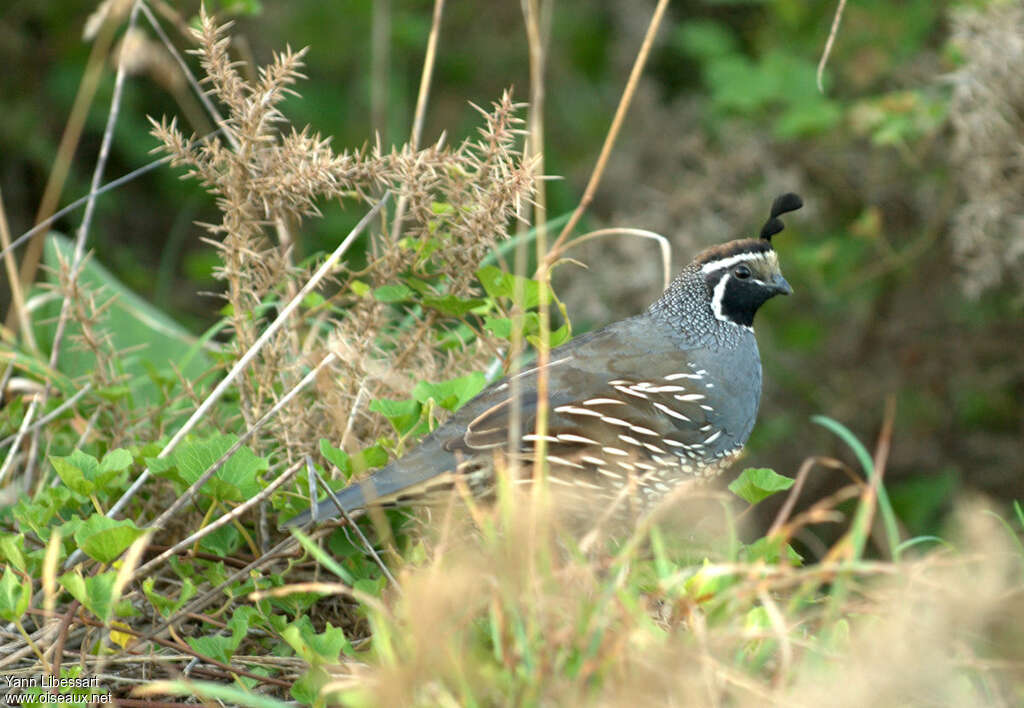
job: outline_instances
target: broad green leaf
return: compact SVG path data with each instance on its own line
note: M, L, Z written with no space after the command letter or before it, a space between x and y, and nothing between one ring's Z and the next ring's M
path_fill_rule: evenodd
M402 284L389 284L374 289L373 294L375 299L384 303L394 303L407 301L412 298L414 294L413 290L406 285Z
M124 449L116 449L108 452L104 457L99 466L100 473L118 473L128 468L132 463L132 456L130 452Z
M695 58L704 60L727 55L735 52L737 48L737 42L734 34L725 24L710 20L697 20L686 22L678 26L671 37L671 44L689 55Z
M62 484L55 487L47 487L38 494L34 500L26 497L19 499L13 507L12 514L19 528L32 531L45 540L49 537L49 527L52 519L67 508L72 501L74 493Z
M186 639L191 647L201 654L211 657L224 663L229 663L234 653L248 632L252 618L256 613L255 607L241 606L236 609L228 625L231 632L231 636L217 635L210 635L203 637Z
M743 560L750 562L761 560L768 563L776 565L779 561L784 550L789 565L802 565L803 559L798 552L781 537L762 537L744 548L742 554Z
M104 491L110 482L131 465L132 457L128 451L119 449L108 452L101 463L91 456L79 450L73 451L71 455L62 457L51 456L50 461L66 486L81 496L86 497L98 491Z
M70 456L50 456L50 461L58 475L67 487L83 497L87 497L96 491L99 472L99 460L79 450L74 450Z
M753 505L778 492L787 490L793 485L794 480L776 473L772 470L767 468L747 468L733 482L728 485L729 490L749 503Z
M173 598L162 595L155 591L155 578L149 577L143 581L142 587L144 593L162 617L168 617L183 607L196 593L196 587L188 577L184 578L179 588L177 597Z
M455 317L461 317L470 312L487 304L486 300L475 298L460 298L451 294L442 296L426 296L422 300L423 305L438 311L443 314Z
M477 276L488 295L493 299L506 298L511 299L523 309L528 310L535 309L539 301L540 285L537 281L508 273L494 266L484 266L477 271ZM522 293L522 301L516 300L517 290Z
M486 386L486 376L480 372L474 372L469 375L438 383L420 382L413 390L413 397L422 404L432 399L440 406L451 411L456 410L477 395Z
M319 449L324 458L340 470L345 475L346 479L350 478L352 474L352 466L351 459L348 453L341 449L333 446L327 439L321 438L319 442Z
M281 631L281 636L303 660L311 664L336 664L343 653L348 654L352 651L350 644L341 628L335 628L328 622L324 631L318 634L307 616L303 615Z
M201 548L215 555L222 557L226 557L232 554L241 547L243 540L239 531L235 526L229 524L218 529L203 537L200 543Z
M185 486L191 485L225 453L237 440L237 436L217 434L205 440L189 440L182 444L169 456L162 458L148 458L147 462L153 474L176 479ZM202 492L215 498L226 501L240 502L255 496L262 489L258 477L269 468L269 459L258 457L245 445L236 451L207 483Z
M496 336L503 339L510 340L512 336L514 321L512 318L494 318L489 316L485 316L484 323L484 329L490 332ZM536 312L527 312L522 319L522 333L524 337L528 337L539 331L539 318Z
M113 590L117 576L117 571L107 571L87 578L83 577L80 570L76 569L59 577L60 584L77 600L97 617L105 622L110 620L113 614Z
M0 580L0 618L8 622L19 622L23 620L31 600L32 590L32 584L30 580L21 578L11 567L5 567L3 576Z
M399 435L405 435L411 432L420 422L422 411L422 406L418 401L414 400L401 401L388 399L377 399L371 402L369 409L385 416ZM422 430L426 431L426 426L424 422Z
M102 514L94 514L77 528L74 533L74 539L79 548L88 556L103 563L109 563L115 559L138 538L145 534L145 530L139 528L130 520L114 520Z
M3 534L0 538L0 558L15 568L23 572L27 571L26 559L24 554L25 542L25 537L23 533L16 534Z

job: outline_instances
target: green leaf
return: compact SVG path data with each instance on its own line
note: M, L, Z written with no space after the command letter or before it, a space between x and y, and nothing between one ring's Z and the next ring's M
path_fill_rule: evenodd
M381 445L375 444L365 448L352 457L352 468L355 473L360 473L372 468L380 467L386 464L389 458L388 453Z
M783 551L790 565L799 566L803 564L803 558L792 546L785 542L784 537L779 536L775 537L763 537L748 545L744 548L741 556L744 561L751 562L761 560L770 564L778 564Z
M132 463L133 459L131 453L124 449L116 449L108 452L104 457L99 467L99 471L104 474L111 473L115 474L128 468Z
M747 468L733 482L728 485L729 490L749 503L753 505L778 492L788 490L794 483L793 479L778 474L767 468Z
M461 317L470 312L476 309L487 305L487 301L482 299L474 298L460 298L451 294L442 296L427 296L423 298L422 302L424 306L434 309L446 315L454 317Z
M3 576L0 580L0 618L8 622L21 622L24 618L31 600L32 590L31 580L21 578L16 572L9 567L5 567Z
M413 297L414 291L405 284L389 284L374 289L373 294L375 299L384 303L394 303L408 301Z
M468 375L447 381L436 383L420 382L413 390L413 395L416 400L422 403L426 403L432 399L440 406L450 411L455 411L482 391L486 384L486 376L480 372L475 372Z
M201 548L215 555L222 557L226 557L232 554L240 548L243 540L240 532L237 527L229 524L218 529L203 537L199 544Z
M212 635L196 638L188 638L187 640L191 647L201 654L215 659L224 663L229 663L234 653L248 632L252 618L257 612L255 608L247 606L237 607L228 625L231 632L231 636L217 635Z
M66 486L83 497L88 497L96 491L99 474L99 460L79 450L74 450L71 455L62 457L50 456L50 461L56 472Z
M350 644L341 628L335 628L328 621L324 632L317 634L308 616L303 615L287 626L281 632L281 636L303 660L312 665L321 664L337 664L342 654L350 654L352 650Z
M80 570L76 570L65 574L59 578L60 583L71 595L103 622L109 621L113 615L114 605L114 596L113 591L118 571L107 571L87 578L83 577Z
M514 326L514 318L494 318L489 316L485 316L484 325L484 329L498 337L507 340L511 340ZM539 331L539 317L536 312L528 312L522 318L522 335L527 338Z
M23 533L16 534L3 534L0 538L0 558L15 568L23 572L27 571L26 559L23 550L25 547L25 537Z
M370 293L370 286L364 282L357 279L351 281L350 286L351 289L357 296L362 297Z
M399 435L404 436L412 431L420 421L422 410L421 404L415 400L400 401L388 399L375 399L369 406L370 410L384 415L389 421ZM425 423L422 429L426 430Z
M71 504L74 493L62 484L55 487L47 487L33 499L25 497L19 499L13 508L12 515L21 530L31 530L39 536L44 539L49 537L49 528L51 520Z
M351 459L348 453L341 449L333 446L326 438L319 439L319 449L323 457L330 463L339 469L344 475L346 479L350 478L353 473Z
M186 487L192 484L224 454L237 440L237 436L218 434L204 440L189 440L182 444L171 454L163 458L148 458L147 462L153 474L175 480ZM243 446L230 457L216 474L207 482L202 491L213 498L226 501L239 502L252 498L262 489L258 476L269 468L269 458L256 456L249 447Z
M477 271L477 276L488 295L493 299L508 298L525 310L535 309L539 303L540 283L534 280L508 273L494 266L484 266ZM523 294L520 302L516 297L517 290Z
M155 578L149 577L144 580L142 586L144 593L156 610L165 618L180 610L196 593L196 586L188 577L184 578L179 588L177 598L171 598L160 594L155 591Z
M114 520L102 514L94 514L77 528L74 534L75 543L88 556L103 563L109 563L115 559L137 539L145 534L145 530L139 528L130 520Z

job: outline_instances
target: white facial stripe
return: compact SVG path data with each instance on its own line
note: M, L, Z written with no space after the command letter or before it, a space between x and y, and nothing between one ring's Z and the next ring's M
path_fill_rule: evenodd
M741 262L749 262L759 260L764 260L769 261L773 256L777 257L773 251L764 251L766 252L742 253L722 259L711 261L703 265L701 269L702 274L707 274L714 271L730 267Z
M713 290L711 304L711 308L715 317L720 321L732 322L724 314L722 308L722 302L727 284L731 276L727 273L718 281Z
M726 273L721 278L714 288L712 295L711 308L714 315L718 320L743 328L749 331L753 332L753 328L747 325L741 325L735 322L726 316L722 309L722 301L724 297L727 284L731 277L730 273Z

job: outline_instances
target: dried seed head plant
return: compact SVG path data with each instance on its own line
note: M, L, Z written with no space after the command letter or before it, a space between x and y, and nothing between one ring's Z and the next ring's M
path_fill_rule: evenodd
M289 462L315 449L315 440L326 438L358 448L385 432L387 424L356 409L370 399L385 396L404 399L418 380L439 380L477 367L494 351L481 344L483 332L473 345L442 352L430 345L433 334L461 321L444 309L414 308L397 314L394 306L367 294L404 276L419 278L427 295L465 297L475 294L475 271L496 243L509 235L509 222L531 196L535 177L532 163L521 154L518 105L507 91L488 111L475 107L484 118L477 138L450 148L443 137L423 150L405 146L334 152L329 140L307 128L292 128L278 107L302 76L304 50L282 52L249 83L229 54L229 23L220 25L203 10L194 35L209 94L228 109L219 134L207 140L184 136L174 120L152 121L153 133L172 160L216 196L221 222L204 226L222 261L215 275L224 281L237 354L250 349L259 334L261 317L269 302L294 296L309 272L291 262L292 232L307 217L320 215L317 204L327 199L373 201L389 190L404 199L405 213L399 230L380 219L371 235L365 268L338 273L324 303L291 320L263 349L239 385L242 415L250 425L329 350L339 358L316 392L297 396L266 429ZM265 438L254 445L264 450L271 441Z

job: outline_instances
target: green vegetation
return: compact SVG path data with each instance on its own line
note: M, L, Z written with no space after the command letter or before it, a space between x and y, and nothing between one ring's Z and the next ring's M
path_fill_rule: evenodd
M485 14L468 4L446 3L435 50L429 2L103 4L80 41L81 7L13 8L0 53L37 53L0 84L1 247L88 186L98 163L107 181L165 155L169 164L126 183L5 253L5 322L0 343L0 614L8 630L0 662L8 677L103 677L97 690L69 685L68 694L199 698L234 705L894 705L1016 705L1024 701L1024 515L1019 463L1023 377L1021 306L1023 85L1014 57L1024 18L1018 3L863 0L847 4L819 91L818 64L835 8L814 2L679 2L657 23L637 4L512 3ZM647 240L585 234L605 224L659 230L683 253L751 231L776 193L800 191L809 207L776 241L783 269L798 293L758 316L767 392L742 472L676 498L637 524L566 514L554 488L499 489L494 504L455 494L447 506L371 513L356 523L289 534L276 525L307 507L319 481L337 490L406 450L491 381L596 323L634 312L651 300L663 266ZM608 127L647 30L657 37L617 135ZM184 52L206 92L192 91L173 54ZM117 49L129 74L120 89L109 59ZM592 170L608 136L616 137L610 162ZM96 157L106 129L112 151ZM526 21L522 43L506 41Z

